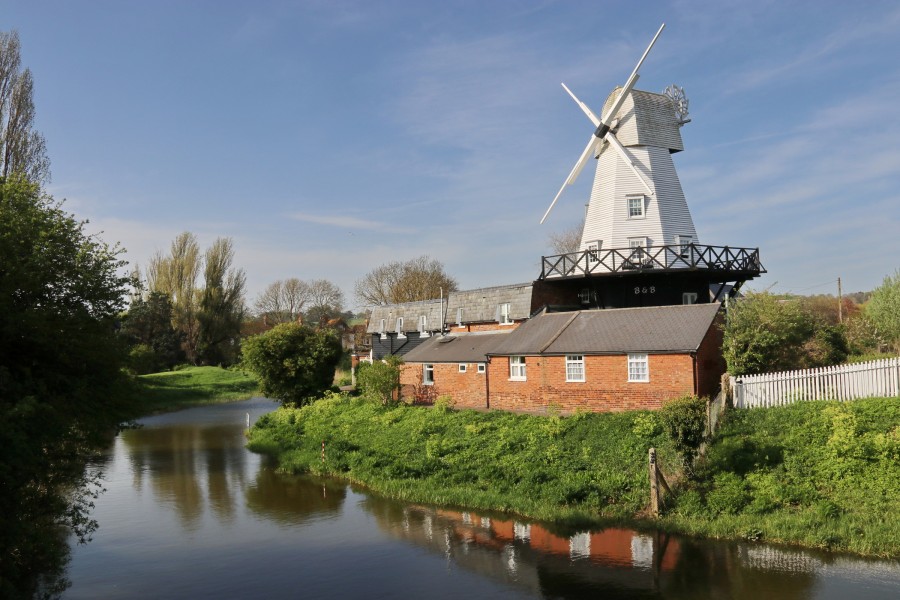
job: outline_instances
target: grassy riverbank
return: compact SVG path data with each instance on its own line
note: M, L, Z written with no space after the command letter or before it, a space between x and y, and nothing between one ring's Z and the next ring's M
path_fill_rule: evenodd
M528 517L574 525L601 524L610 520L647 525L647 448L657 446L663 471L676 480L677 459L669 441L664 438L655 413L583 414L565 418L397 406L385 407L360 399L334 395L302 409L281 409L260 419L251 431L249 448L278 458L283 471L341 476L389 496L411 501L515 512ZM703 536L788 543L881 556L900 556L900 485L900 399L872 399L849 404L807 403L784 408L734 412L718 436L692 484L683 479L658 525L670 531ZM321 443L326 441L326 460L322 462Z
M874 398L845 403L825 402L800 403L780 408L733 411L712 444L705 462L700 465L697 482L683 488L663 522L665 528L712 537L756 539L847 551L874 556L900 556L900 419L900 398Z
M140 376L136 378L137 384L135 407L141 415L181 409L200 405L248 399L258 392L258 384L251 376L238 370L223 369L219 367L206 366L204 367L190 367L178 370Z

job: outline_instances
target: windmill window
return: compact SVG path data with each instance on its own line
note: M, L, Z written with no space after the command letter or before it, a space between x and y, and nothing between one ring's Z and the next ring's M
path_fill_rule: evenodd
M648 355L645 353L628 353L628 382L649 382L649 366Z
M598 241L588 243L588 260L592 263L599 262L599 252L602 246L602 240L596 240Z
M641 219L645 217L645 197L642 195L638 196L628 196L627 201L628 219Z
M691 245L693 242L692 236L680 235L676 235L676 243L679 247L679 255L683 258L689 258L690 256Z
M566 382L585 382L584 355L566 355Z
M422 379L424 385L434 385L434 364L423 364L423 381Z
M401 316L396 321L396 329L398 338L404 338L406 337L403 330L404 320Z
M510 380L517 381L526 381L526 371L525 356L512 356L509 358Z
M630 258L632 262L638 263L642 262L647 244L647 237L637 237L635 238L629 238Z
M510 314L511 310L510 303L501 303L498 308L498 319L497 319L500 324L512 324L513 322Z

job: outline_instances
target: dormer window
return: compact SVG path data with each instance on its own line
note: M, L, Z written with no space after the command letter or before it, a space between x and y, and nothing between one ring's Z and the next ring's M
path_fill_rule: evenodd
M457 312L456 319L457 325L461 327L463 325L462 314L462 309L460 306L458 309L457 307Z
M512 324L513 322L511 315L511 308L510 303L501 303L498 307L498 319L499 324L503 325Z
M430 337L427 328L427 316L422 314L419 318L419 323L418 330L420 334L420 337Z
M386 319L381 319L380 321L379 330L378 332L381 339L385 339L384 338L386 334Z
M627 205L627 214L629 219L643 219L645 216L645 195L632 195L626 197Z
M396 321L396 329L398 338L404 338L406 337L404 333L403 328L404 321L403 317L398 317Z

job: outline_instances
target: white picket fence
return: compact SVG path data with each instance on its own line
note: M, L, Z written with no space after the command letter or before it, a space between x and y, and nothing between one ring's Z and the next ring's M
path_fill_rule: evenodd
M843 401L869 397L885 397L900 396L900 357L867 362L830 367L745 376L730 377L735 408L747 408L780 406L806 400L836 400Z

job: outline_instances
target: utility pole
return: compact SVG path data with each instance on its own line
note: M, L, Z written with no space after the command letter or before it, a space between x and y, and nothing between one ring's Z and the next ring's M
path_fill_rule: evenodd
M838 307L839 323L843 324L842 303L842 292L841 279L839 276L837 280L838 290Z

